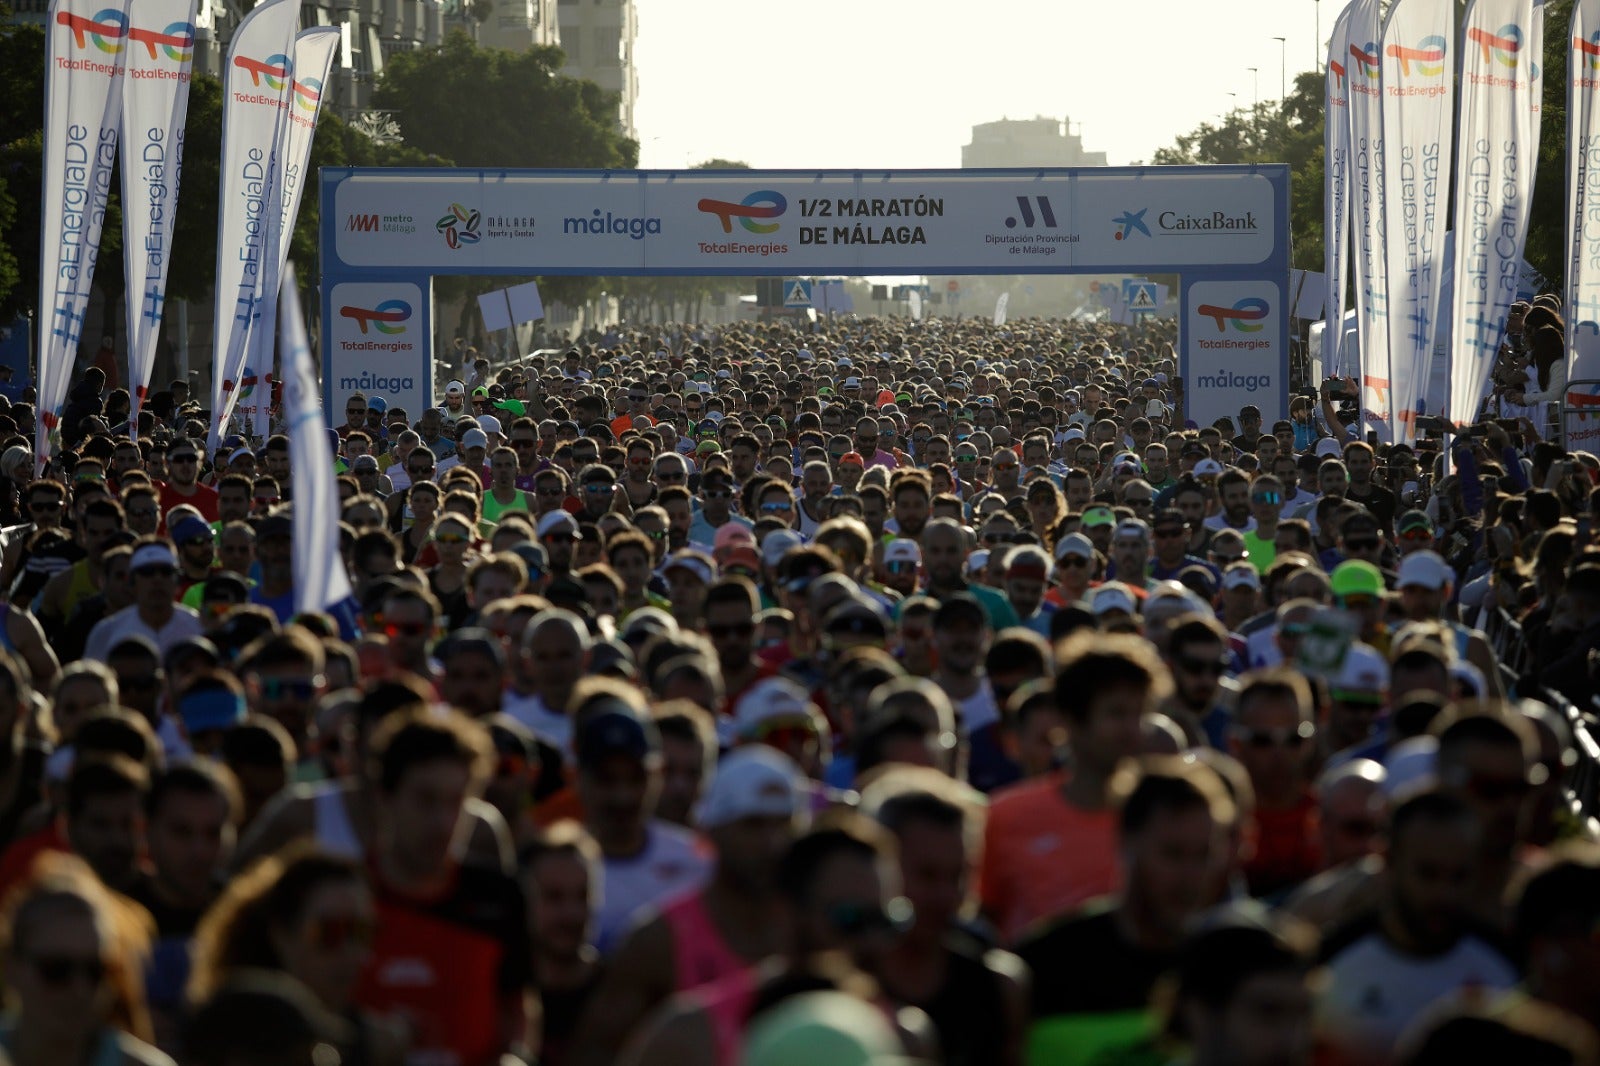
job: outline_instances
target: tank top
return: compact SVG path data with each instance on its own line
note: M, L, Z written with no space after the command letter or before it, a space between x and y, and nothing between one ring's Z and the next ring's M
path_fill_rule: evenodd
M703 892L695 892L681 897L663 908L662 916L672 935L675 978L675 992L683 993L721 979L733 973L748 968L749 964L730 947L712 920L705 906Z
M757 992L757 978L753 969L745 968L692 993L691 1000L704 1010L711 1029L715 1063L719 1066L737 1066L742 1052L745 1025Z
M937 1032L940 1047L949 1066L975 1066L992 1060L995 1049L1003 1046L1006 1038L1005 1009L998 976L985 965L978 946L959 942L954 937L947 945L947 975L942 987L926 1002L917 1004L931 1019Z
M363 855L363 848L344 802L344 790L339 784L330 782L316 787L311 793L313 804L313 836L320 849L338 856L360 860Z
M81 560L72 566L68 588L63 598L63 617L70 617L75 607L84 600L95 595L100 591L94 585L87 560Z
M508 512L518 511L531 516L533 509L527 494L521 490L514 490L514 499L508 504L502 504L495 498L493 490L483 492L482 503L482 517L485 521L498 522L502 516Z

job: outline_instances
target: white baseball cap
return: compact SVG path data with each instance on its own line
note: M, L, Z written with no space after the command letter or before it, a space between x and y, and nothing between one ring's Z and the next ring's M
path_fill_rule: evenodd
M1403 558L1398 570L1396 588L1416 586L1434 590L1441 590L1452 585L1455 575L1446 561L1437 553L1430 550L1424 550L1411 553Z
M1223 576L1222 585L1223 590L1232 590L1240 588L1250 588L1257 591L1261 590L1261 583L1259 575L1254 566L1246 562L1230 566Z
M916 541L909 538L896 538L887 545L884 551L884 560L885 564L897 562L908 562L921 563L920 547Z
M1219 476L1224 472L1224 468L1220 462L1211 458L1205 458L1196 463L1193 472L1196 476Z
M1124 583L1114 581L1105 583L1094 590L1091 599L1091 612L1097 616L1116 611L1122 611L1130 615L1137 614L1138 606L1132 593Z
M1314 454L1318 457L1323 458L1331 457L1338 458L1342 456L1342 448L1338 441L1331 437L1321 439L1316 446Z
M738 701L734 710L735 734L742 740L758 739L762 725L781 720L809 721L814 709L806 691L794 682L782 677L769 677L751 686Z
M696 813L696 824L703 829L710 829L749 817L793 817L807 813L805 778L798 766L782 752L763 744L753 744L738 748L721 759L708 789Z

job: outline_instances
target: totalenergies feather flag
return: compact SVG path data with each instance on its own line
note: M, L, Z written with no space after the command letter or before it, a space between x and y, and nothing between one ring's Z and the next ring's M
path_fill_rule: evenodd
M1388 423L1390 402L1388 281L1385 242L1384 172L1386 163L1381 86L1381 28L1379 0L1356 0L1349 11L1347 65L1351 146L1348 168L1354 241L1355 291L1362 391L1361 408L1370 421Z
M1351 10L1348 6L1336 20L1330 40L1326 76L1324 230L1324 264L1329 286L1329 298L1326 304L1322 359L1325 372L1343 376L1352 372L1345 362L1343 339L1343 321L1348 265L1350 218L1349 162L1350 136L1348 93L1348 29Z
M296 612L322 612L352 597L352 589L339 547L340 503L326 422L321 406L317 375L300 306L293 266L286 268L279 308L284 349L284 412L290 444L291 475L295 497L292 512L292 568Z
M1475 420L1503 332L1505 316L1516 298L1521 256L1527 235L1538 142L1536 62L1542 37L1533 0L1473 0L1465 16L1455 197L1454 292L1452 312L1449 417L1458 422Z
M165 294L172 256L191 69L194 51L196 0L140 0L132 12L122 105L122 199L128 330L128 385L131 401L129 433L136 440L138 416L148 390L163 318Z
M264 308L263 284L277 248L269 240L281 208L278 180L283 114L293 87L293 47L298 18L297 0L264 0L247 15L234 34L225 76L213 359L212 416L207 448L214 453L238 397L252 331L257 328Z
M1572 13L1568 63L1567 192L1567 281L1565 297L1570 382L1600 379L1600 0L1575 0ZM1567 447L1592 450L1600 435L1600 398L1592 387L1570 391L1565 403L1583 412L1567 416L1565 428Z
M129 26L128 0L53 0L48 15L41 197L41 230L36 467L42 472L49 456L52 436L56 436L87 310L116 153Z
M1385 159L1383 200L1385 207L1390 359L1389 440L1412 445L1431 367L1433 344L1437 330L1452 143L1455 21L1454 0L1396 0L1386 20L1383 43L1382 98Z
M323 90L342 37L340 31L332 26L304 30L295 37L292 56L294 71L288 106L280 115L286 128L280 133L278 190L281 202L279 214L270 221L268 247L275 247L277 255L267 258L261 296L269 308L274 305L291 244L296 219L307 180L311 148ZM258 383L249 397L239 399L239 412L252 434L262 435L270 409L272 365L276 338L274 315L265 314L251 333L246 367L254 369Z

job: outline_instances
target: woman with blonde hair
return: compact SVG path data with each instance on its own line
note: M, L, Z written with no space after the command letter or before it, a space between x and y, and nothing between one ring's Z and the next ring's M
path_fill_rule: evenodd
M405 1042L396 1032L353 1006L357 983L370 958L376 912L364 872L354 861L322 852L302 842L265 857L235 878L198 927L188 995L192 1004L203 1003L234 974L247 970L281 971L304 985L327 1010L352 1022L352 1042L339 1049L344 1066L398 1066L404 1060Z
M29 879L9 897L0 929L9 1002L6 1020L0 1028L0 1049L18 1066L172 1066L172 1060L148 1043L153 1031L143 992L142 968L148 954L152 931L147 914L107 890L84 862L70 855L52 853L38 858Z

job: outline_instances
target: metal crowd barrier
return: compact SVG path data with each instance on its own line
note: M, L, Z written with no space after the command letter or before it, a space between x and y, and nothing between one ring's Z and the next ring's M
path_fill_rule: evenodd
M1587 714L1564 697L1561 693L1523 683L1531 665L1522 626L1503 609L1497 608L1490 612L1486 620L1486 633L1495 652L1505 691L1513 695L1524 695L1541 700L1561 714L1571 729L1576 757L1563 782L1573 814L1587 822L1592 835L1600 826L1600 743L1596 737L1596 723L1600 721L1600 697Z

